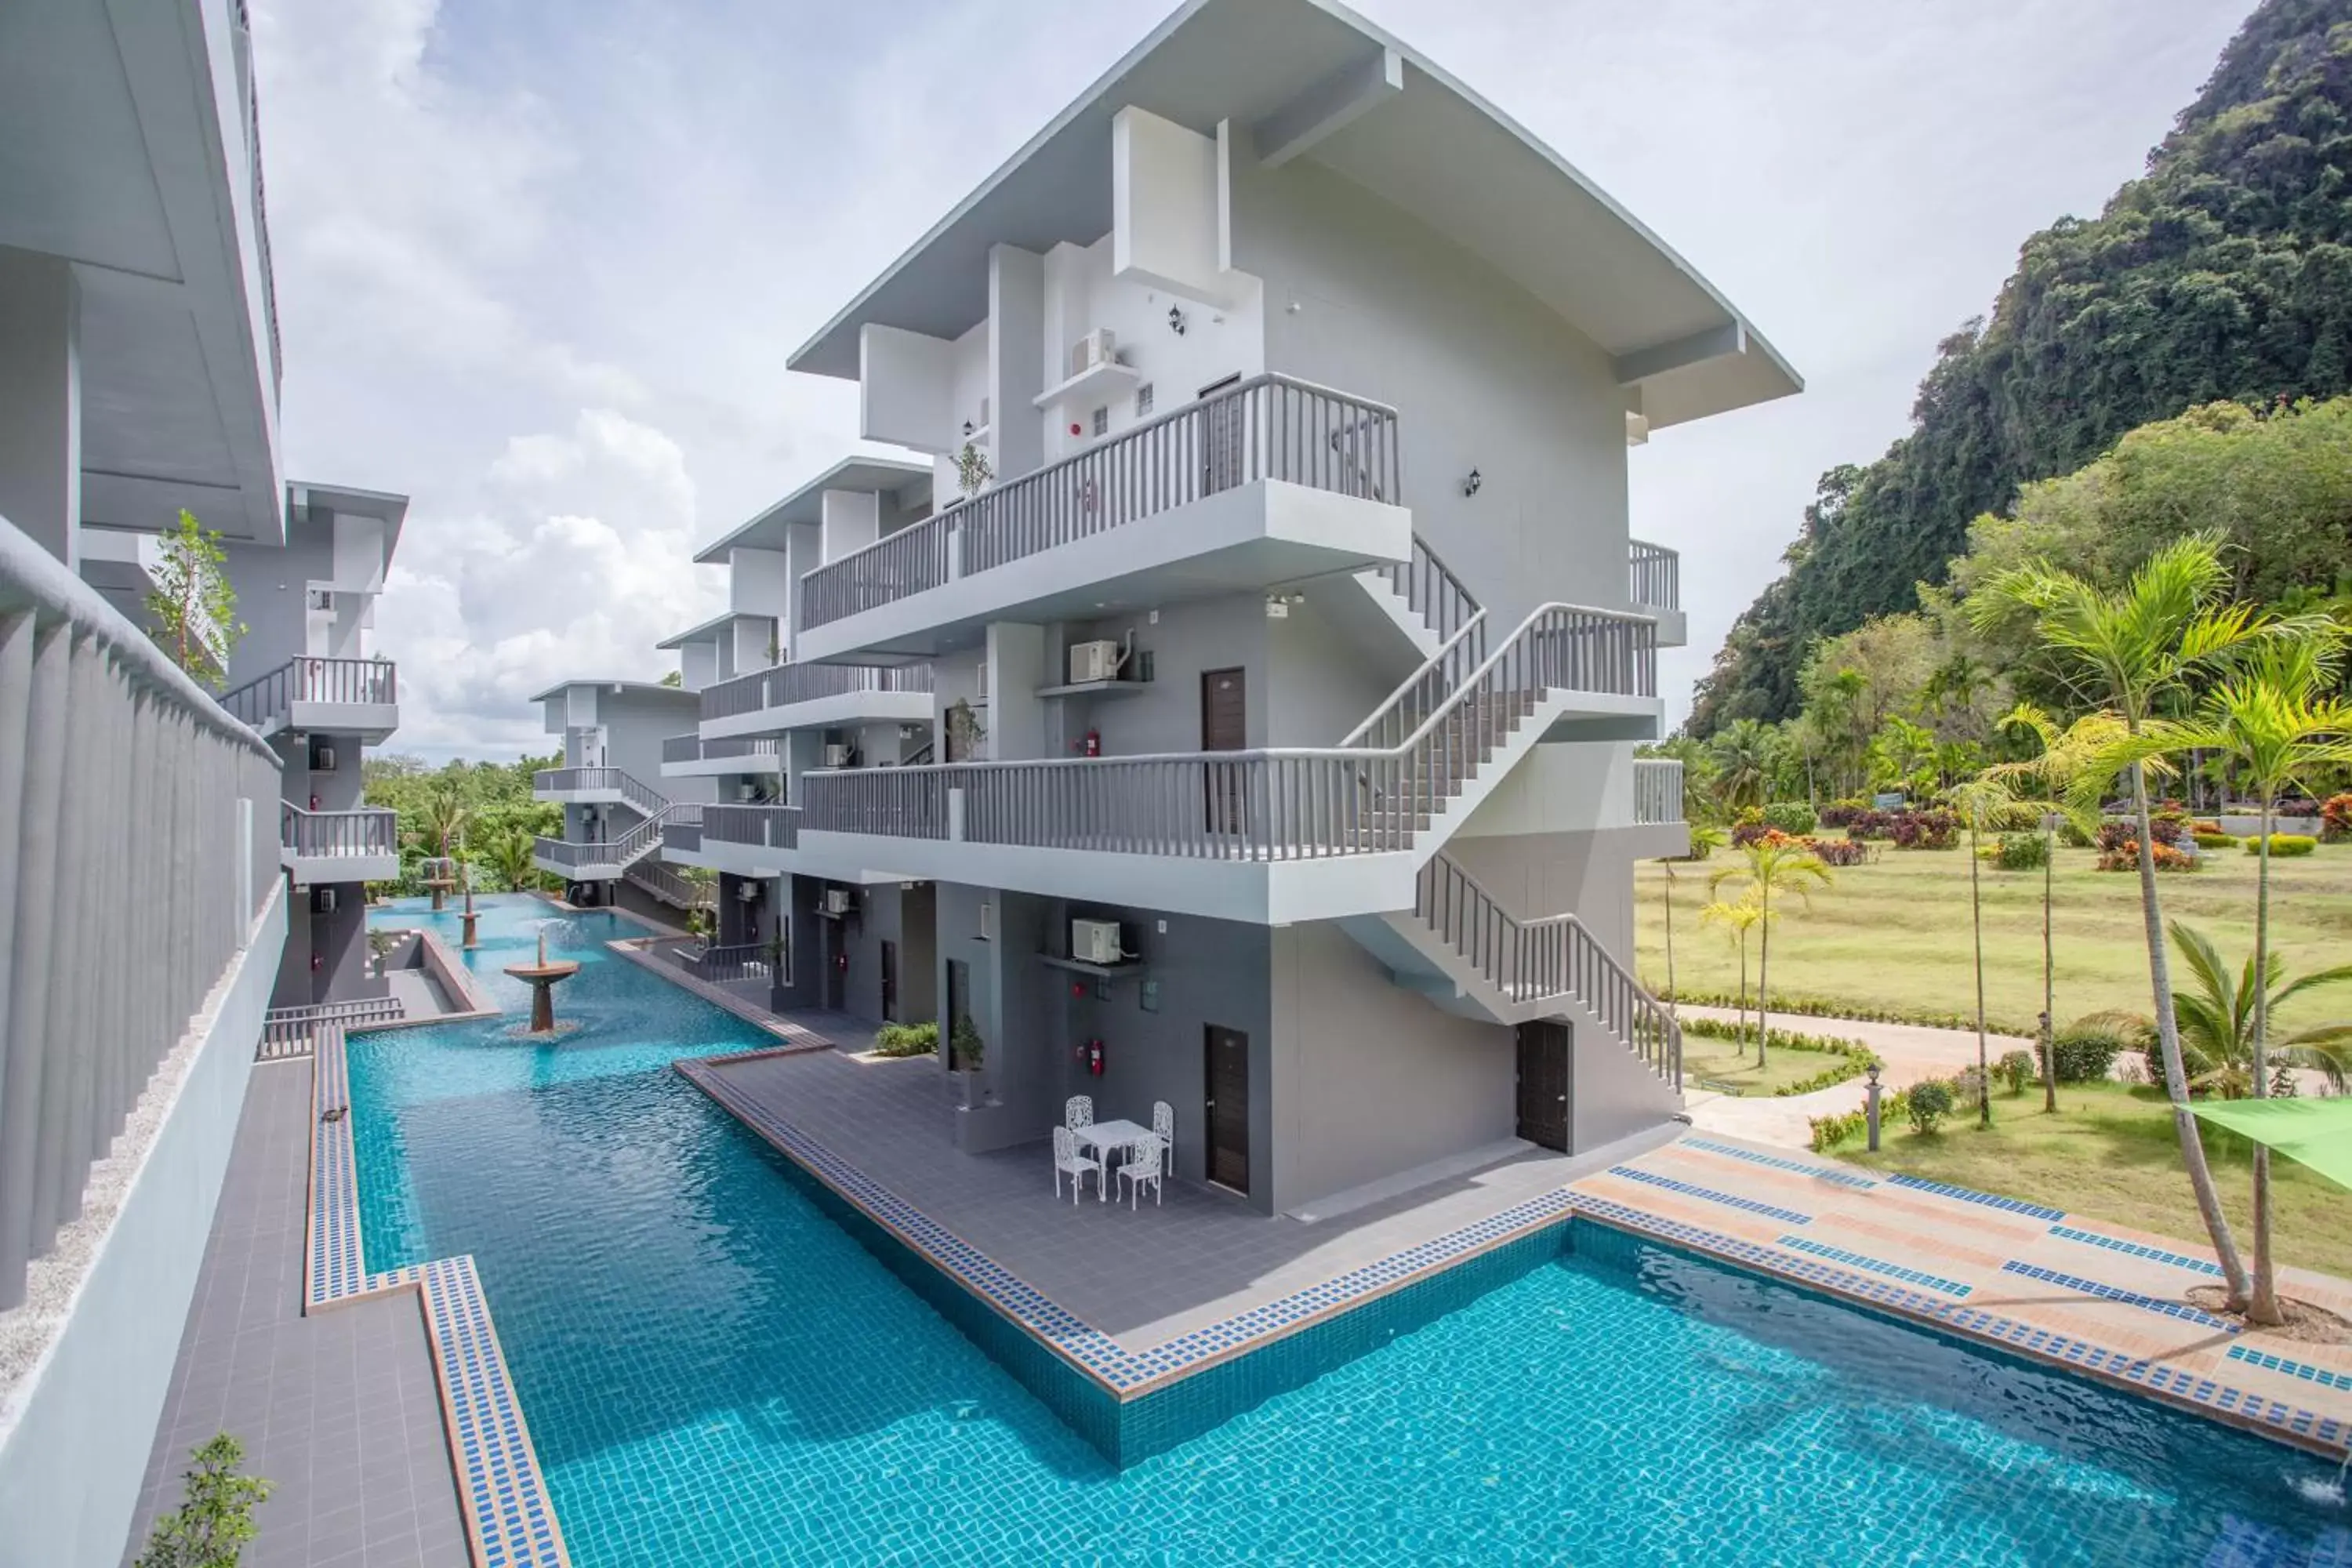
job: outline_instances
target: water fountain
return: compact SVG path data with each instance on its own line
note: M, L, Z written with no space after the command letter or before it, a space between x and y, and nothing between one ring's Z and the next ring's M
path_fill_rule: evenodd
M506 965L504 973L532 985L531 1015L528 1036L547 1036L558 1033L552 1007L553 986L577 973L581 964L576 961L549 961L544 928L539 934L537 963Z
M430 894L432 910L438 912L445 910L447 891L457 885L455 859L445 857L430 857L420 861L420 879Z
M478 947L477 925L478 916L475 909L469 866L464 878L465 905L462 915L462 948L470 952Z

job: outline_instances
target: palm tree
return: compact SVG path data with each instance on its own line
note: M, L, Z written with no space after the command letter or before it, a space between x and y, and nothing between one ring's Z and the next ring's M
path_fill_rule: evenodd
M534 838L526 828L515 827L503 837L490 840L486 852L488 864L511 890L524 891L535 882L537 873L534 862Z
M1717 825L1693 822L1688 828L1688 852L1683 857L1662 857L1660 862L1664 875L1665 958L1667 972L1666 992L1670 1009L1676 1005L1672 893L1675 877L1675 866L1678 860L1701 860L1727 841L1725 831Z
M2190 1086L2232 1099L2266 1096L2270 1086L2258 1033L2266 1016L2303 992L2352 981L2352 965L2340 965L2286 981L2284 955L2268 954L2264 963L2249 956L2233 981L2216 945L2201 932L2176 920L2168 928L2196 989L2175 994L2186 1061L2193 1074ZM2310 1026L2271 1044L2278 1063L2318 1072L2334 1093L2342 1093L2352 1076L2352 1020ZM2130 1021L2144 1031L2148 1020L2137 1018ZM2266 973L2266 984L2256 984L2257 973Z
M2267 1096L2268 987L2252 984L2252 974L2273 972L2268 923L2271 846L2276 804L2284 788L2352 760L2352 704L2332 695L2341 671L2342 630L2330 625L2294 637L2269 639L2203 700L2190 721L2150 724L2145 743L2174 752L2193 749L2221 753L2254 791L2261 805L2255 945L2246 971L2252 1003L2250 1049L2252 1092L2257 1098ZM2254 1261L2248 1320L2266 1326L2283 1322L2276 1299L2267 1148L2256 1144L2252 1163Z
M2030 614L2042 647L2092 699L2114 707L2135 739L2151 719L2158 700L2180 686L2187 677L2283 630L2307 629L2308 622L2262 622L2250 607L2217 603L2228 582L2218 533L2184 535L2155 552L2119 590L2106 590L2046 562L2033 561L1994 575L1969 601L1969 615L1979 629L1992 629L2017 609ZM2189 1098L2164 943L2143 760L2130 761L2144 923L2159 1047L2185 1167L2226 1281L2229 1307L2242 1311L2249 1301L2250 1279L2221 1205ZM2071 798L2095 805L2105 781L2095 766L2072 786Z
M1759 910L1758 992L1759 1068L1764 1066L1769 1026L1769 951L1773 892L1791 894L1809 904L1808 883L1830 884L1834 878L1818 856L1802 841L1771 832L1741 847L1744 862L1717 872L1710 880L1711 894L1727 881L1741 880L1744 896L1755 899Z
M1981 834L1984 829L2013 823L2021 807L2001 780L1981 776L1953 786L1948 793L1947 801L1968 826L1977 1032L1979 1050L1978 1090L1980 1128L1991 1126L1989 1048L1986 1012L1980 892Z
M1736 721L1716 734L1709 750L1717 765L1716 791L1724 804L1733 810L1764 804L1769 795L1774 762L1772 731L1766 726L1751 718Z
M1715 900L1703 907L1699 916L1702 924L1722 924L1737 945L1740 958L1738 1024L1736 1033L1736 1056L1744 1058L1748 994L1748 940L1749 931L1768 919L1764 908L1751 898L1743 898L1736 901ZM1764 1047L1759 1039L1759 1068Z

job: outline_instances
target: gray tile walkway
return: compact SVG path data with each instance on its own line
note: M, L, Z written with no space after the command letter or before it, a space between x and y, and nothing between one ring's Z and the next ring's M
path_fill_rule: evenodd
M1091 1193L1077 1205L1054 1196L1048 1143L967 1155L954 1147L948 1088L929 1058L856 1061L834 1051L740 1060L717 1068L730 1083L1084 1321L1132 1350L1143 1350L1464 1227L1670 1138L1673 1127L1635 1143L1570 1158L1533 1149L1317 1223L1261 1215L1213 1189L1171 1180L1162 1205L1100 1204Z
M469 1563L437 1388L415 1295L358 1302L302 1317L301 1263L306 1214L310 1061L302 1059L255 1068L149 1467L126 1562L136 1555L159 1510L176 1505L190 1450L222 1429L245 1444L247 1473L269 1479L276 1490L257 1513L260 1534L244 1557L245 1568L388 1568L407 1564L461 1565Z

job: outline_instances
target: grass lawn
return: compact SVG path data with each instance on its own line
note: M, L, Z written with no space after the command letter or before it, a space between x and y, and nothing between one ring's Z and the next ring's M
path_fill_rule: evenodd
M1743 1056L1732 1042L1692 1035L1684 1037L1683 1066L1685 1080L1704 1089L1746 1097L1771 1097L1780 1087L1811 1079L1838 1064L1843 1058L1825 1052L1773 1047L1764 1068L1759 1069L1752 1036Z
M1935 1135L1888 1127L1879 1153L1868 1153L1860 1139L1836 1151L1840 1158L1876 1169L1906 1173L2044 1205L2198 1244L2206 1237L2181 1163L2168 1107L2158 1089L2105 1084L2062 1086L2058 1115L2044 1115L2038 1088L2019 1098L1995 1092L1993 1129L1979 1131L1971 1107L1955 1114ZM2352 1279L2352 1194L2288 1159L2273 1159L2275 1243L2280 1262ZM2208 1127L2204 1142L2232 1226L2251 1265L2250 1143Z
M1773 991L1885 1010L1965 1014L1974 1007L1967 852L1885 850L1874 863L1834 870L1835 882L1782 915L1777 899L1772 956ZM2094 870L2095 851L2060 849L2055 883L2057 1016L2062 1024L2088 1012L2121 1007L2147 1012L2150 995L2136 875ZM2273 941L2294 973L2344 962L2352 938L2352 845L2328 845L2305 858L2273 860ZM2041 872L2002 872L1987 865L1982 877L1988 1008L1993 1020L2028 1032L2041 1006ZM2256 858L2232 850L2208 855L2204 869L2160 875L2164 913L2206 931L2235 965L2252 952ZM1719 848L1708 861L1674 866L1675 978L1688 992L1734 993L1738 984L1738 952L1720 928L1698 924L1708 877L1735 864L1731 851ZM1637 880L1638 963L1645 984L1664 986L1665 867L1644 860ZM2352 985L2298 997L2282 1021L2295 1026L2352 1016Z

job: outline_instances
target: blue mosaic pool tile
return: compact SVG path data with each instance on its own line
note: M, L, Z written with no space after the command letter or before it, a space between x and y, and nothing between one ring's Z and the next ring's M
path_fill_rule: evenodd
M1990 1207L2028 1216L2054 1222L2066 1218L2064 1211L1897 1173L1885 1178L1888 1184Z
M2333 1389L2352 1392L2352 1373L2340 1372L2286 1358L2242 1344L2233 1344L2227 1352L2229 1358Z
M2138 1308L2224 1332L2237 1333L2239 1326L2184 1303L2173 1301L2013 1259L2002 1263L2003 1270L2101 1299Z
M1793 1224L1811 1224L1811 1215L1699 1186L1628 1165L1611 1167L1609 1174L1628 1179Z
M1680 1145L1810 1176L1829 1183L1859 1190L1872 1189L1880 1184L1876 1180L1831 1167L1697 1137L1685 1137Z
M1933 1289L1956 1298L1965 1298L1971 1292L1969 1286L1909 1268L1793 1236L1784 1236L1779 1238L1779 1245L1783 1246Z
M305 1265L305 1305L312 1309L363 1292L367 1287L360 1236L356 1169L348 1112L349 1096L342 1026L330 1024L318 1028L313 1063L314 1092L313 1101L311 1180Z
M2146 1245L2061 1225L2053 1225L2048 1234L2058 1238L2094 1246L2214 1277L2220 1277L2222 1271L2216 1263Z

